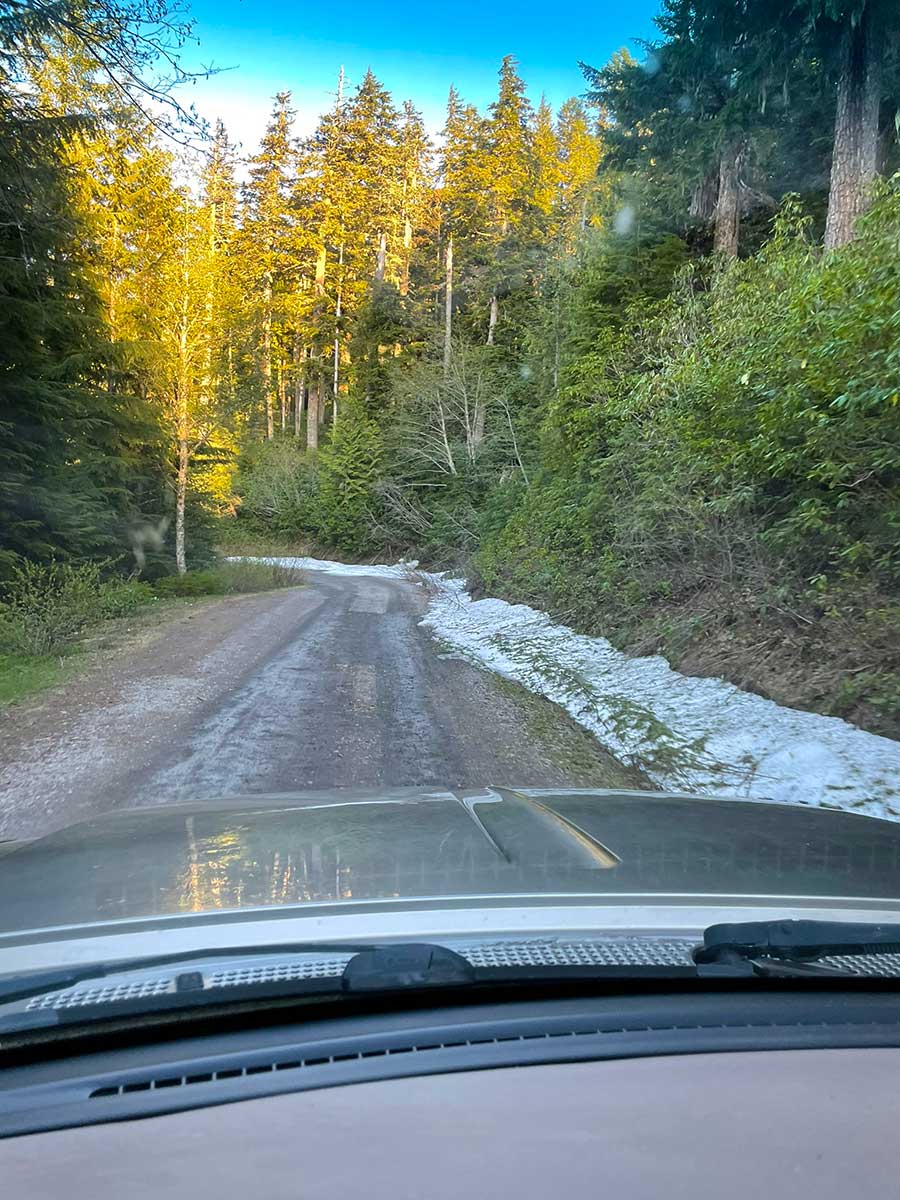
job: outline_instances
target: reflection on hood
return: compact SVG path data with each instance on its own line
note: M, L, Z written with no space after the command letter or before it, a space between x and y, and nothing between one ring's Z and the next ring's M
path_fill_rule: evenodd
M848 814L766 804L599 791L550 792L491 789L480 792L323 793L138 810L83 823L14 849L0 860L0 929L8 932L59 925L264 906L511 895L734 895L887 898L900 896L900 825Z

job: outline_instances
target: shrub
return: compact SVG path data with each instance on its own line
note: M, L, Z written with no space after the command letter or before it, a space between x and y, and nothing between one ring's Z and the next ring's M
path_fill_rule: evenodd
M247 447L242 457L235 480L235 487L241 498L240 517L255 528L270 534L292 536L315 529L318 476L315 456L308 456L295 441L277 440Z
M223 582L215 570L203 570L201 571L190 571L182 575L165 576L154 581L151 588L159 598L182 598L224 594L225 588Z
M225 592L229 594L247 593L301 585L303 578L302 573L298 570L274 562L248 561L226 561L219 566L215 573L221 581Z
M302 573L274 562L248 561L227 561L212 569L165 577L156 581L152 586L156 595L162 598L178 598L249 593L299 585L302 581Z
M109 564L89 563L76 566L61 563L37 564L22 560L14 566L12 577L5 586L0 611L0 647L9 652L35 656L57 653L73 641L89 624L108 618L126 616L152 599L152 591L146 583L118 578L102 579L102 570Z
M73 640L89 622L102 616L100 564L90 563L75 566L59 563L44 565L22 560L14 566L12 577L5 586L3 603L0 612L0 636L6 649L15 652L38 656L58 651Z
M100 615L105 618L118 618L127 616L154 599L153 589L147 582L134 579L127 580L111 580L102 585L99 595Z

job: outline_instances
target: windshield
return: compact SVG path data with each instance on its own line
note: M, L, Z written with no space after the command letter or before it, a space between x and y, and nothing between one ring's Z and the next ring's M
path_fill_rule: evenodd
M900 9L887 1L643 0L629 6L575 0L560 17L526 4L432 6L404 20L386 3L304 7L203 0L0 0L0 974L63 928L70 943L138 923L145 932L194 921L198 948L212 922L258 910L309 922L283 941L346 937L377 938L379 912L416 912L419 940L450 930L454 910L499 929L499 908L542 908L541 927L564 930L580 904L579 929L667 928L660 905L861 919L900 907L900 360L896 351L900 302Z

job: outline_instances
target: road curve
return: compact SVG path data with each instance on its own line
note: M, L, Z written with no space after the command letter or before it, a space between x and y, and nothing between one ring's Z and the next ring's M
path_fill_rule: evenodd
M126 647L82 677L6 714L0 724L0 838L32 837L77 820L120 808L257 793L348 787L450 786L634 786L640 782L559 709L457 658L447 656L418 622L427 602L422 583L398 579L309 573L304 588L225 600L166 621L144 645Z

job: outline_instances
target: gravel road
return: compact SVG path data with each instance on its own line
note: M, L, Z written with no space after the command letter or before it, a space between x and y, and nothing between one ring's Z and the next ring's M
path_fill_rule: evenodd
M427 602L424 585L414 580L308 574L305 587L218 601L183 610L103 656L76 679L0 717L0 838L27 838L112 809L266 792L291 792L310 788L430 786L634 786L641 781L604 752L595 740L555 706L457 658L448 657L418 622Z

